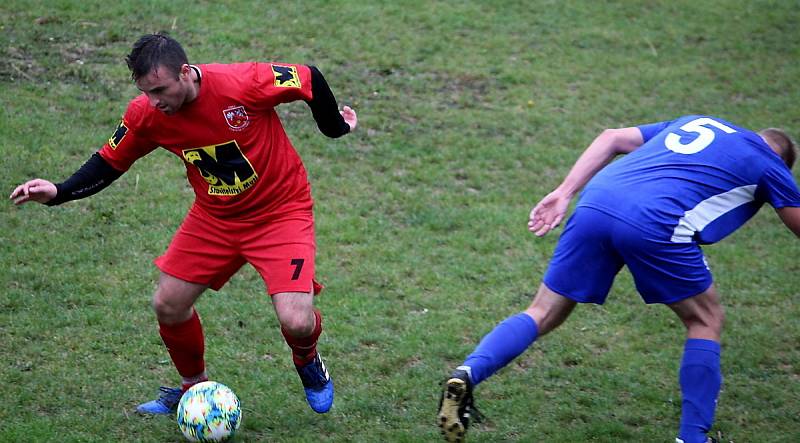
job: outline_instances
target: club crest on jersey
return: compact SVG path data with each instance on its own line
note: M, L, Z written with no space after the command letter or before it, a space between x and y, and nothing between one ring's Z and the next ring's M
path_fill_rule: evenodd
M230 106L222 111L227 124L228 124L229 128L235 131L241 131L249 125L249 118L245 110L244 106L238 105L240 106Z
M275 81L274 83L276 87L293 88L301 88L301 82L297 70L295 66L291 66L271 65Z

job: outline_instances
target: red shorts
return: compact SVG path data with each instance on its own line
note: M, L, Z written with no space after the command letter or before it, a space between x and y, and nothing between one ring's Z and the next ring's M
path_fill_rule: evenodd
M316 250L313 214L309 211L296 212L270 221L234 221L215 218L198 209L193 207L174 236L166 252L153 261L162 272L189 282L206 285L217 291L246 263L250 263L260 274L270 295L286 292L308 292L313 289L316 295L323 288L314 279Z

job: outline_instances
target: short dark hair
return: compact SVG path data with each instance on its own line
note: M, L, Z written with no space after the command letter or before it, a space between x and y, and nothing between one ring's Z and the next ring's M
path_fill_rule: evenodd
M182 47L179 43L164 32L159 33L143 35L134 44L130 53L126 58L127 65L131 72L131 77L134 81L146 75L159 66L163 66L169 69L177 78L180 72L181 66L188 63L188 59Z
M759 131L759 134L768 139L768 142L780 148L781 152L779 153L781 157L790 169L792 168L796 160L796 144L792 138L783 130L776 128L769 128Z

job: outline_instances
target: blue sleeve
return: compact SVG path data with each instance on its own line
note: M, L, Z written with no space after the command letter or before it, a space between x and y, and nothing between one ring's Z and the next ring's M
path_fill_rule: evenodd
M637 126L641 133L643 138L643 142L646 142L665 129L673 121L665 121L663 122L648 124Z
M761 197L776 209L784 207L800 207L800 192L789 169L781 166L768 168L762 177L758 185L757 195Z

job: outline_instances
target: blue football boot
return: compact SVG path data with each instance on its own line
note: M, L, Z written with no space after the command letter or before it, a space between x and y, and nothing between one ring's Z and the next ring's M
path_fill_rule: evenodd
M319 353L317 353L313 361L301 367L295 366L303 384L307 400L312 409L318 413L326 413L331 408L334 398L334 386L333 381L330 376Z
M139 405L136 410L140 413L145 414L150 414L165 415L175 413L179 402L183 394L183 390L180 388L171 388L162 386L159 389L161 393L159 398Z

